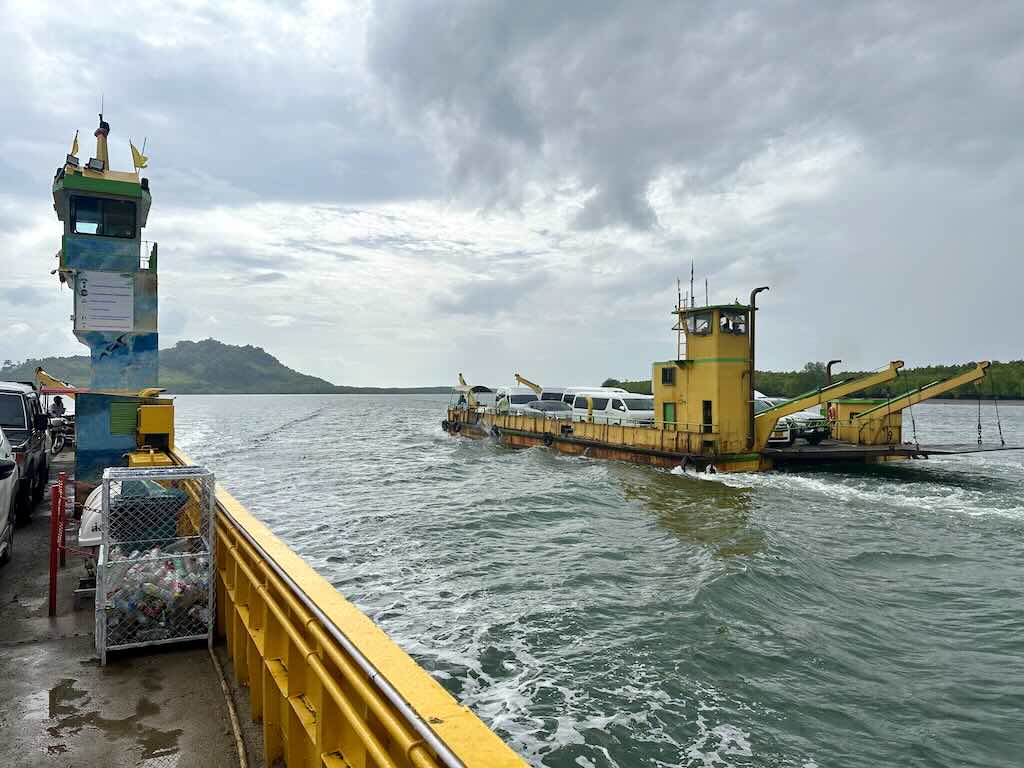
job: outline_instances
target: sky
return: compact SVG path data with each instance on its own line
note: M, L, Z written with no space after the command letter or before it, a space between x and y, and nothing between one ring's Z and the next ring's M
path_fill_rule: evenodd
M102 95L114 169L131 168L128 140L146 141L153 206L143 238L160 243L160 346L202 337L263 347L291 367L347 385L451 384L461 370L471 382L509 383L515 371L548 385L650 377L650 362L674 357L676 284L695 265L698 301L731 302L760 285L757 367L784 371L836 357L853 371L903 358L909 365L1023 357L1018 307L1024 279L1024 8L1019 2L706 3L702 2L261 2L74 5L0 0L4 44L0 50L0 360L85 353L71 332L72 296L50 275L61 234L48 189L77 129L87 159Z

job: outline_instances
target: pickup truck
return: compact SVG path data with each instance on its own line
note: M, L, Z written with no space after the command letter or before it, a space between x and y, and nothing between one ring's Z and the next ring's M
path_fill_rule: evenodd
M33 385L17 382L0 381L0 426L12 448L19 472L19 481L16 505L18 517L23 520L29 517L34 506L42 500L48 481L49 464L47 431L48 427L48 417L42 409L38 393Z

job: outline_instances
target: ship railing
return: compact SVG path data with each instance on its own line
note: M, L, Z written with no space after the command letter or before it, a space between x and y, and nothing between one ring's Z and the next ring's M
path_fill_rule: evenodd
M252 720L262 721L266 765L282 760L286 766L325 766L329 768L455 768L524 768L527 764L470 710L464 707L377 626L219 485L216 490L215 560L217 569L216 626L218 635L224 638L236 679L249 689ZM176 463L192 464L186 455L175 451Z

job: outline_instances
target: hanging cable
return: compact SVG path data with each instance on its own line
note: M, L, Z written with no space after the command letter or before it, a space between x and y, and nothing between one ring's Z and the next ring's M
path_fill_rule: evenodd
M889 387L886 385L885 391L887 412L886 421L886 429L887 439L890 447L894 445L893 436L893 432L891 418L891 393Z
M990 373L989 378L992 393L998 431L1001 446L1005 447L1005 442L1001 427L1001 421L998 406L998 393L995 388L994 379Z
M977 389L978 395L978 412L977 435L977 445L982 446L982 423L981 419L982 397L981 387L979 385Z
M916 423L913 411L913 407L911 403L908 407L909 412L911 417L913 437L915 445L917 451L920 451L920 446L916 430Z

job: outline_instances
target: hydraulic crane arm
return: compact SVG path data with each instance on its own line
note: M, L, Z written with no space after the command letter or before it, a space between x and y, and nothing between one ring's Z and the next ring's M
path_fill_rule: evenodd
M543 388L517 373L515 375L515 380L520 384L529 388L537 395L538 399L542 396Z
M41 386L57 387L62 388L73 389L72 385L57 378L49 374L41 367L35 368L35 377ZM74 394L69 392L66 396L74 398Z
M898 412L907 407L938 396L963 385L985 378L991 362L983 361L976 364L975 368L945 380L936 381L887 401L867 411L862 412L852 418L854 423L876 417L884 413Z
M461 371L459 374L459 386L455 388L465 395L467 403L471 409L478 407L478 402L470 386L466 382Z
M888 382L896 378L899 370L904 364L902 360L892 361L885 370L837 383L795 398L763 412L755 417L755 450L763 450L779 419L825 402L847 396L879 384Z

